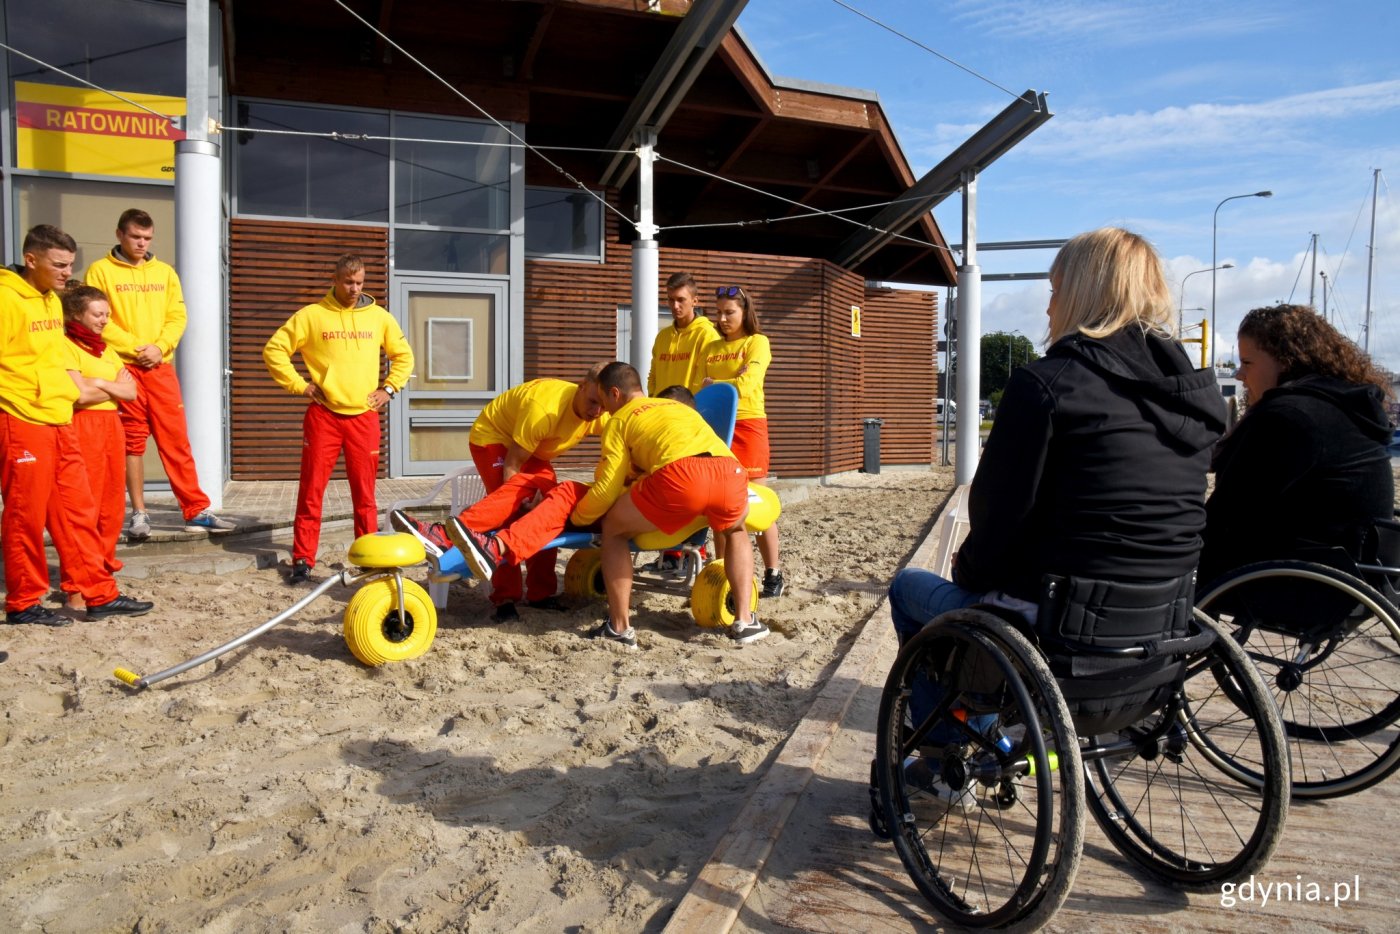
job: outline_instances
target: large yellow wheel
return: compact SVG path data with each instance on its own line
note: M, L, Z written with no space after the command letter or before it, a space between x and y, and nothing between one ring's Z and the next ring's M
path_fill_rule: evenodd
M381 579L362 587L349 602L343 615L344 637L353 655L367 666L378 666L387 662L413 659L425 653L433 642L437 623L436 610L426 591L416 582L403 579L404 621L399 617L397 588L393 579Z
M701 570L692 588L690 600L691 613L699 626L711 628L727 628L734 623L736 616L730 587L722 560L713 560ZM757 612L760 584L755 576L749 600L751 612Z
M596 548L584 548L576 551L567 563L565 573L564 590L567 595L592 599L606 598L606 589L601 566L601 550Z

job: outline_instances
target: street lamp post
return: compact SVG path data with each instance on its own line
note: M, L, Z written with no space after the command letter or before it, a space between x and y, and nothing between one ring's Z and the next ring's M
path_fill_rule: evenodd
M1221 206L1229 201L1243 198L1256 197L1268 198L1272 196L1272 191L1267 190L1258 192L1227 197L1218 203L1213 214L1212 229L1212 285L1211 308L1211 334L1207 337L1211 341L1210 352L1211 365L1214 366L1216 359L1214 340L1216 329L1216 277L1213 270L1217 267L1217 228L1218 212Z
M1217 269L1225 269L1234 268L1234 264L1229 262L1215 266L1194 271L1187 274L1182 278L1179 303L1179 332L1184 329L1184 293L1187 280L1194 275L1207 272L1213 272Z

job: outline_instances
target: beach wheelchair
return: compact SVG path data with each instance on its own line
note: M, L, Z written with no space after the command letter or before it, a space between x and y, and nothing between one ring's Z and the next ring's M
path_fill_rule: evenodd
M1086 807L1118 850L1151 874L1177 887L1205 891L1247 877L1265 865L1281 838L1289 802L1289 763L1282 724L1268 689L1244 653L1215 620L1193 610L1190 577L1154 585L1047 576L1036 621L999 607L980 605L939 615L903 646L888 676L881 699L871 780L871 829L889 839L920 892L950 921L967 927L1038 927L1050 919L1068 896L1081 860Z
M1229 573L1201 589L1196 606L1225 625L1256 665L1273 692L1288 737L1295 797L1321 799L1351 794L1373 786L1400 768L1400 549L1400 524L1390 520L1376 521L1359 563L1338 547L1299 552L1296 559L1254 563Z

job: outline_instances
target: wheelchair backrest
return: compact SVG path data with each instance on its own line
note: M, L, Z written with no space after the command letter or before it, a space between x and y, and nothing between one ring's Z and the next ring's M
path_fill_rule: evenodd
M701 389L695 396L696 409L726 445L732 444L734 428L737 416L738 392L734 386L724 383L715 383Z

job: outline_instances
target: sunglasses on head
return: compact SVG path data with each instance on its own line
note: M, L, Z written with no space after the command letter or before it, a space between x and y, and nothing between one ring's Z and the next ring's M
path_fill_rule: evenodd
M728 286L716 288L715 293L717 298L735 297L740 296L743 292L742 288L738 286Z

